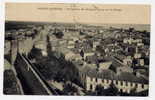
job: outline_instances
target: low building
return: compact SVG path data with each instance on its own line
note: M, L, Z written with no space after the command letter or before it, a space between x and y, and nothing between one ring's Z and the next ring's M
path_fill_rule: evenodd
M82 60L82 58L80 54L75 54L75 53L71 51L65 54L65 59L70 61L77 60Z
M74 48L75 46L75 42L72 38L72 40L68 40L67 48L70 49Z
M137 93L140 92L147 90L148 90L149 86L148 88L148 81L141 77L137 77L131 73L124 72L118 75L117 75L112 71L108 69L104 70L98 70L95 68L91 68L87 66L81 69L79 73L80 73L80 77L81 83L82 83L84 88L88 91L95 91L97 85L102 85L105 89L109 88L112 83L113 83L120 93L121 92L126 93L130 93L131 91L135 89Z

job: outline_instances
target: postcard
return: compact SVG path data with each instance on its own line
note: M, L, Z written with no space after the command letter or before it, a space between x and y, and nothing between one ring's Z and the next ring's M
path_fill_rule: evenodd
M3 93L6 95L33 95L76 96L148 96L149 86L150 40L150 5L138 4L137 5L131 4L97 4L63 3L5 3L5 44L4 51L4 80Z

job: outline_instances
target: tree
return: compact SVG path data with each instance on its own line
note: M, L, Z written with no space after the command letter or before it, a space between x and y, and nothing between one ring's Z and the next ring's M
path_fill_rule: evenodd
M136 94L136 87L132 89L131 88L130 94L131 96L135 96Z
M103 86L101 85L97 85L95 90L96 92L95 91L96 95L100 95L105 96L106 94L106 92Z
M130 92L129 96L148 96L148 90L147 90L140 92L137 93L136 90L136 88L133 88Z
M118 90L116 86L114 86L116 85L112 83L114 82L112 82L107 90L107 95L110 96L114 96L118 95Z
M40 49L38 49L33 46L33 47L29 54L28 55L29 60L30 59L35 59L33 58L37 59L41 59L42 58L42 54Z
M130 27L129 30L129 32L133 32L135 29L132 27Z
M62 31L58 31L60 32L52 33L58 38L62 38L64 35Z
M69 95L67 94L72 94L73 96L73 94L78 92L78 89L76 87L69 83L65 84L64 85L64 89L63 90L64 94Z
M112 82L109 87L110 88L104 89L105 88L101 85L97 85L95 90L96 94L96 95L109 96L114 96L118 95L118 90L114 84Z

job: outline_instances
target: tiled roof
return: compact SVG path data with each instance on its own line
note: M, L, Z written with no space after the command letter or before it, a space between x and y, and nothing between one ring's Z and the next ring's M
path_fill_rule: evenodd
M111 79L111 80L115 79L115 73L112 71L108 69L106 70L99 70L99 72L96 68L92 68L86 67L85 68L84 67L82 71L88 75L88 76L92 77L96 77L104 79Z
M133 74L128 72L122 72L121 74L117 75L116 73L109 69L99 70L99 72L96 68L92 68L85 66L87 67L83 67L83 69L81 70L84 74L85 72L87 76L91 77L95 77L103 79L116 80L125 81L139 83L143 83L147 84L148 82L148 80L147 80L142 77L137 77Z
M127 81L139 83L148 83L148 80L147 80L142 77L137 77L133 74L128 72L123 72L119 75L117 75L117 79L115 80Z

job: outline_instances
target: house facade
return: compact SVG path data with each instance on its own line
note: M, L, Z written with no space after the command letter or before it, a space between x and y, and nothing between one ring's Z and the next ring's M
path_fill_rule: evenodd
M149 89L148 81L145 80L139 77L135 76L131 73L125 72L124 74L120 74L118 75L110 70L106 69L107 70L99 70L86 68L85 70L85 68L83 69L79 72L79 79L85 89L85 90L90 91L95 91L97 85L100 85L104 87L104 89L105 89L109 88L112 83L116 88L117 88L119 92L126 93L131 93L134 89L136 93L141 92Z

